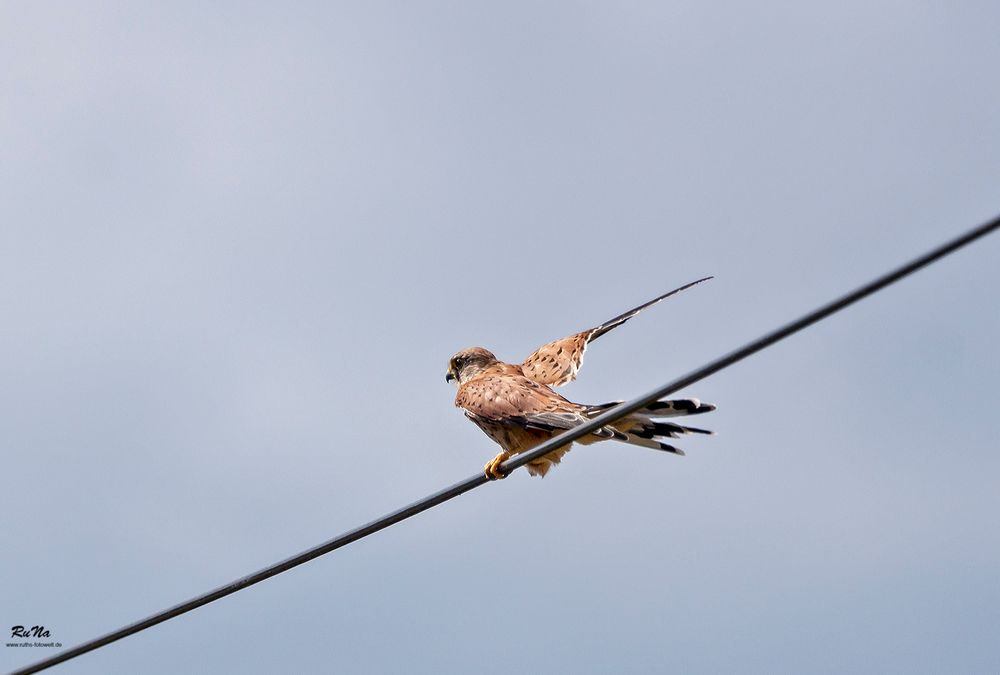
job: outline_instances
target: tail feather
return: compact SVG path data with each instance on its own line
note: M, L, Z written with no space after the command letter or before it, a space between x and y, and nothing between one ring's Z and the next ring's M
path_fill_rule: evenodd
M708 435L714 435L713 431L695 427L689 427L671 423L648 421L629 429L629 432L645 438L651 438L659 436L671 438L675 438L690 433L696 433Z
M684 451L672 445L648 438L644 438L634 434L624 434L624 439L615 439L628 444L672 453L681 456L686 455Z
M645 413L653 417L669 417L708 413L715 410L716 406L711 404L703 403L696 398L688 399L661 400L652 403L638 412Z
M710 412L716 409L715 405L704 403L694 397L689 399L667 399L656 401L638 410L635 414L643 415L656 418L683 416ZM585 412L588 416L592 417L604 412L624 402L620 400L601 404L589 406Z
M716 409L714 405L702 403L697 399L674 399L657 401L602 429L613 428L616 432L614 439L625 443L669 452L684 456L684 452L672 445L663 442L659 439L668 438L672 439L688 434L698 434L713 435L712 431L696 427L686 426L670 422L658 421L654 418L682 416L705 413ZM621 400L587 407L584 412L587 417L594 417L603 413L620 404Z

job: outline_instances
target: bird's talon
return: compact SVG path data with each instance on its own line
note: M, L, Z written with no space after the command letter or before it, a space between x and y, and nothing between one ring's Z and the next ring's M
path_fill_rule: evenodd
M484 472L487 478L491 480L500 480L506 477L506 474L502 471L501 466L502 462L509 458L509 454L505 452L501 452L484 466Z

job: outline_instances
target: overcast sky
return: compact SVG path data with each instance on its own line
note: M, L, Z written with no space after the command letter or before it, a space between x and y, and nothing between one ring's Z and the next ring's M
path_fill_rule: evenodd
M635 396L695 367L1000 212L1000 5L994 2L687 3L4 3L0 8L0 503L0 627L43 624L64 646L72 646L265 566L481 470L497 447L456 410L444 374L451 353L478 344L516 362L541 343L592 326L671 288L709 274L717 278L646 312L591 347L580 379L562 392L588 404ZM995 236L685 392L719 406L697 421L719 435L684 440L685 458L612 443L575 449L542 481L523 471L245 591L60 666L65 673L293 672L966 673L1000 671L1000 436L998 432L1000 237ZM49 656L53 649L3 647L2 671Z

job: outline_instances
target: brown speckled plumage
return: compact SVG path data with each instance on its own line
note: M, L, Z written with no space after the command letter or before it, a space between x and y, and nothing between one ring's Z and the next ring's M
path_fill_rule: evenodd
M608 409L613 403L591 406L574 403L554 392L550 387L563 385L575 379L588 343L627 321L642 310L678 292L706 280L702 279L669 292L596 327L543 345L519 365L501 362L489 351L480 347L465 349L454 355L449 363L448 380L454 379L459 388L454 403L492 439L504 449L486 467L487 475L500 479L499 464L510 455L526 451L557 434L582 423ZM671 438L688 433L711 433L702 429L654 421L658 418L704 413L716 409L695 399L662 400L576 441L584 445L610 439L680 454L680 450L656 439ZM544 476L554 463L558 463L571 446L564 446L527 465L530 474Z

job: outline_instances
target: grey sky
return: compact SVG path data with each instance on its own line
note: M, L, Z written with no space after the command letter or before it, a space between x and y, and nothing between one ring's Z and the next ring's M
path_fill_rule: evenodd
M169 4L24 2L0 6L0 505L5 517L0 573L0 626L44 624L69 647L317 543L481 469L496 447L455 409L443 371L452 352L477 343L515 361L543 342L585 328L682 283L710 274L717 278L649 311L593 346L580 380L564 390L574 400L598 402L642 393L949 237L1000 210L1000 10L995 3L429 3ZM720 407L700 422L720 435L684 441L685 459L616 444L577 448L543 481L519 473L292 572L62 666L66 673L291 672L742 672L996 672L1000 667L998 382L1000 238L994 236L837 317L686 391ZM44 650L2 648L3 671L48 655Z

